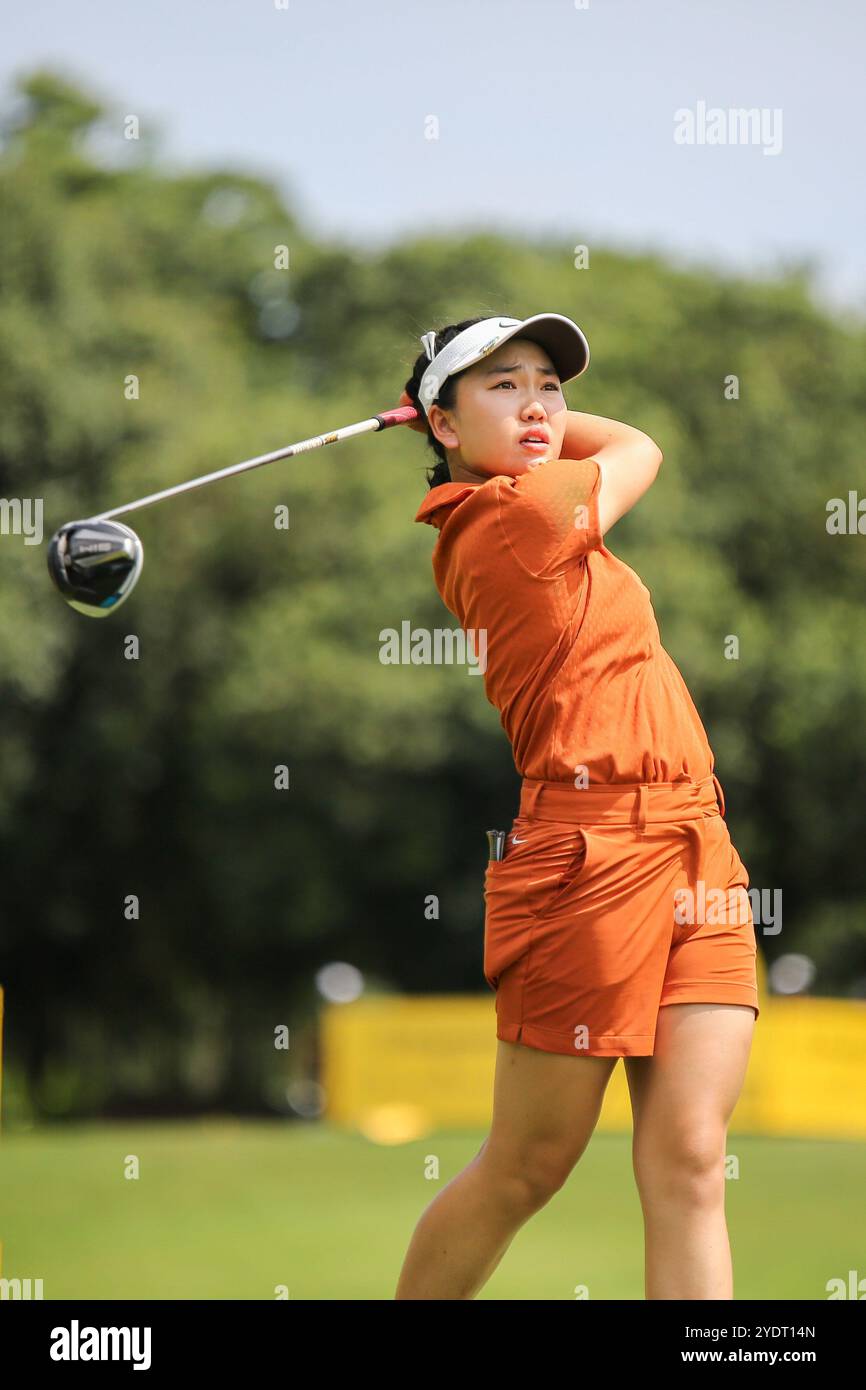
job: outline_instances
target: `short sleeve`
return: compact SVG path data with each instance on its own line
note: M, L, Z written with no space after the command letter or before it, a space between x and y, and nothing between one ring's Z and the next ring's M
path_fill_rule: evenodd
M602 542L599 519L600 466L594 458L580 460L560 459L546 461L513 479L500 493L500 518L508 544L522 565L534 576L542 578L553 577L582 560L588 551L599 548Z

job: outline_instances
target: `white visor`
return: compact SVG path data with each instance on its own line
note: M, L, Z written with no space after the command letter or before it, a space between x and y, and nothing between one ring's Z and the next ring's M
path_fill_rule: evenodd
M563 382L580 375L588 366L590 355L588 341L580 329L570 318L554 313L534 315L524 320L496 317L483 320L460 333L434 356L435 332L422 334L422 342L431 360L419 384L419 401L426 415L448 378L478 362L512 337L521 336L536 342L546 350Z

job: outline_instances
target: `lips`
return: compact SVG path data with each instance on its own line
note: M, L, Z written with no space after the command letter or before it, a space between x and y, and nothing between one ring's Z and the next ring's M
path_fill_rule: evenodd
M538 446L550 444L550 436L548 431L543 428L533 428L525 431L519 438L519 444L529 443L534 439Z

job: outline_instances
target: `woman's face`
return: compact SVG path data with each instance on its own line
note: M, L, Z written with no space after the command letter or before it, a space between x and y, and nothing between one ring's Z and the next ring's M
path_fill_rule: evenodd
M567 423L567 409L559 380L550 357L540 345L516 336L456 377L456 406L446 410L436 405L430 406L429 425L446 450L453 481L485 482L488 477L505 474L516 477L547 459L559 459ZM542 443L535 445L521 442L527 434L539 434Z

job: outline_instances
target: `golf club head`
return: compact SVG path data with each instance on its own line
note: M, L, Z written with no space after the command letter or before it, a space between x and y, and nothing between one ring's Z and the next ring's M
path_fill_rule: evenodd
M70 606L88 616L102 618L116 610L128 597L136 583L143 565L143 549L140 539L128 526L113 520L86 519L67 523L56 532L49 543L47 557L49 572L56 587Z

